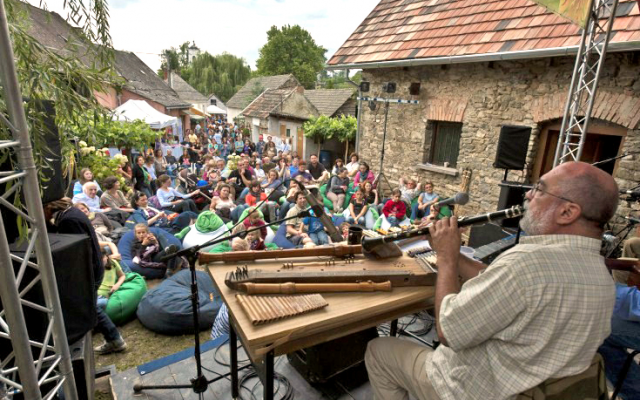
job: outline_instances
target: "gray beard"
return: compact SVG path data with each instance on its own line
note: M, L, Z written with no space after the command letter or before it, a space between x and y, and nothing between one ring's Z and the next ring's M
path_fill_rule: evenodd
M552 215L555 210L555 207L542 210L534 214L528 207L529 203L527 200L524 205L526 210L524 215L519 224L523 231L524 231L529 235L542 235L548 233Z

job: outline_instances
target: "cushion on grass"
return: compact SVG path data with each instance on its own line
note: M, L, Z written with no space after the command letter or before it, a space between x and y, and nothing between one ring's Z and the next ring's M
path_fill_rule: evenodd
M191 279L189 270L184 270L177 273L146 293L138 306L137 315L141 323L147 328L157 333L169 335L179 335L193 333L193 318L191 301L190 297L191 293L190 285ZM200 271L196 271L196 277L198 285L199 313L199 331L210 329L222 303L221 297L216 290L211 279L207 273Z
M133 255L131 249L135 236L135 232L132 230L124 234L118 243L118 249L122 257L120 264L124 272L136 272L149 279L159 279L164 277L166 269L160 268L144 268L132 263ZM172 244L176 245L179 249L183 249L180 240L163 229L153 227L148 230L157 237L161 250Z
M116 325L121 325L129 321L135 317L136 311L139 303L147 290L146 280L139 273L127 273L124 282L117 291L116 291L109 297L106 309L107 314Z
M227 227L219 216L213 212L209 211L203 211L198 217L196 222L185 236L183 240L183 247L187 248L205 243L213 239L221 237L229 231ZM206 251L211 246L208 246L202 250Z

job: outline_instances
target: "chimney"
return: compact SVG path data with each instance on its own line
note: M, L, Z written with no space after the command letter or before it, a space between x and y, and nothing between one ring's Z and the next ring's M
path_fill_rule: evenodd
M166 82L168 78L168 76L167 69L165 68L163 71L163 78Z

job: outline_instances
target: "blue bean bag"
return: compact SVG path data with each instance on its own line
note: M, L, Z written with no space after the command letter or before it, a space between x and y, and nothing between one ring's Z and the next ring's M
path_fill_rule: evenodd
M189 270L184 270L177 273L146 293L139 304L137 311L137 317L144 326L154 332L167 335L180 335L193 333L193 321L192 306L190 297L191 293L190 285L191 281ZM210 329L217 314L222 304L222 299L216 290L210 277L204 272L196 270L198 287L199 309L199 331Z
M135 234L133 230L126 232L118 243L118 249L122 257L120 263L122 268L125 273L130 272L135 272L149 279L159 279L164 278L167 269L157 268L143 268L132 262L133 255L131 249L133 243L135 239ZM177 245L179 249L182 249L180 240L163 229L153 227L149 229L157 238L162 250L172 244Z
M296 248L294 244L286 238L286 225L284 221L278 229L273 239L272 243L282 249L289 249Z

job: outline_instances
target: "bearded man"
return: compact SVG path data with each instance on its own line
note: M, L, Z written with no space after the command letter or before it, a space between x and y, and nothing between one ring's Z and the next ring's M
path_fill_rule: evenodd
M443 218L429 228L431 245L437 253L438 276L436 286L435 307L437 332L441 344L435 351L415 343L394 338L380 338L369 342L365 360L375 399L408 399L408 393L419 399L469 400L474 399L508 400L550 378L559 378L578 374L588 368L599 346L609 334L611 317L615 300L615 287L599 252L604 225L614 215L618 201L618 187L610 175L588 164L572 162L560 165L544 175L526 195L525 213L520 225L527 234L515 247L501 255L489 266L460 255L460 234L456 219ZM465 282L460 288L459 277Z

